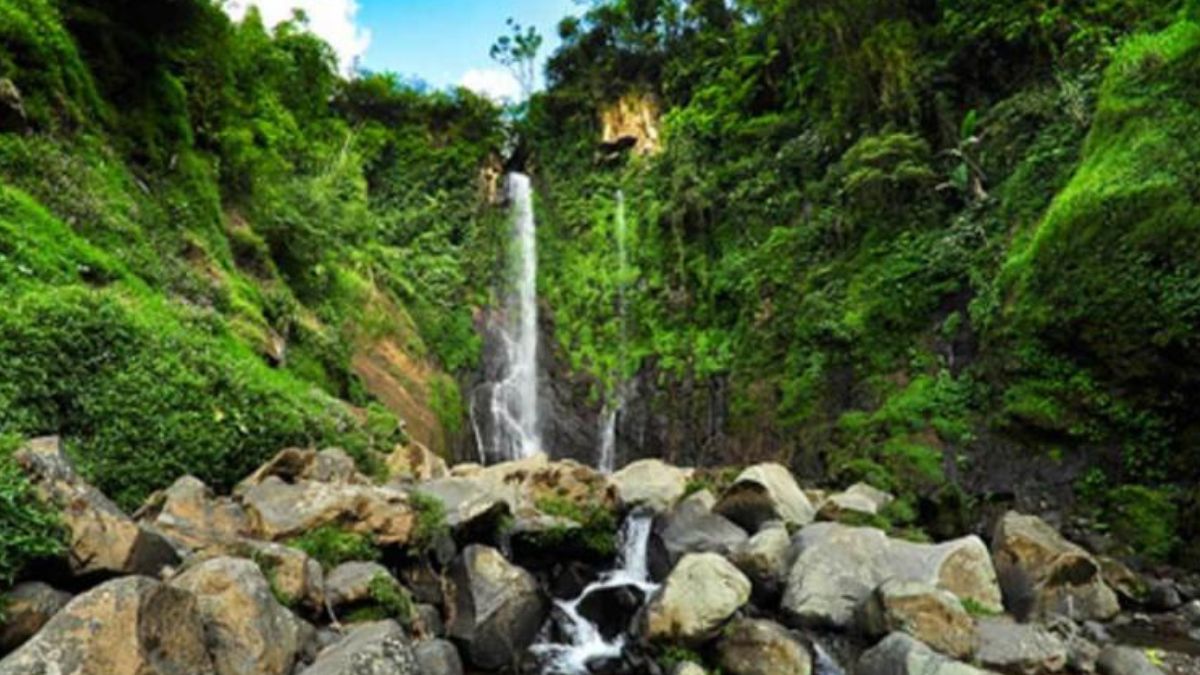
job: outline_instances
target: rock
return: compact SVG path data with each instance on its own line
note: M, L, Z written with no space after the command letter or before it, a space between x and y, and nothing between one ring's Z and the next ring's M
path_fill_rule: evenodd
M0 675L215 675L212 662L205 648L205 634L194 596L144 576L128 576L106 582L73 599L30 640L0 661Z
M747 533L725 517L710 512L712 497L706 490L690 496L681 502L669 513L656 519L654 533L665 549L670 563L676 562L687 553L711 552L725 554L730 553L747 541Z
M685 661L677 664L670 674L673 675L707 675L707 671L701 666L692 662Z
M250 558L255 561L276 592L286 601L299 603L313 610L323 610L325 599L323 570L318 562L299 549L272 542L244 539L225 548L227 556Z
M1183 600L1175 584L1171 581L1153 580L1148 584L1149 588L1146 597L1146 606L1150 611L1159 612L1168 612L1176 610L1183 605Z
M426 482L420 485L420 492L440 500L445 508L447 525L455 530L481 530L492 529L511 511L507 500L503 495L498 495L484 483L471 478L453 476Z
M897 632L890 635L860 657L855 671L855 675L988 675L985 671L936 653L906 633Z
M249 518L250 528L256 537L274 541L288 539L329 524L336 524L351 531L369 535L380 545L404 545L411 535L415 522L414 511L409 507L406 494L397 489L352 484L307 481L288 483L272 474L258 484L251 484L242 489L241 500Z
M34 635L59 611L71 600L71 595L40 582L26 582L18 584L4 594L0 606L3 611L3 621L0 627L0 653L6 653L16 648Z
M413 628L415 633L420 637L427 639L441 638L445 636L445 628L440 611L436 606L429 604L417 604L414 609L415 618Z
M979 643L975 661L986 668L1008 675L1041 675L1064 671L1068 660L1068 652L1065 644L1054 635L1037 625L1016 623L1007 618L986 618L978 622Z
M846 490L826 497L819 505L817 517L822 520L838 520L846 514L851 513L866 515L876 515L886 506L894 501L894 497L865 483L857 483Z
M203 482L193 476L183 476L167 489L154 493L134 516L139 521L152 525L159 531L193 550L202 550L215 545L239 539L249 534L249 523L244 510L232 500L227 498L217 499Z
M678 641L695 643L709 638L739 609L748 602L752 584L736 567L719 555L712 553L693 553L684 556L670 573L661 589L653 596L645 611L643 635L648 640Z
M638 155L653 155L661 152L663 145L660 130L661 105L654 94L630 92L607 104L600 111L602 134L601 146L610 151L628 148Z
M419 668L417 658L411 643L402 627L394 621L387 620L378 622L356 625L348 635L320 653L312 665L301 671L299 675L425 675Z
M770 621L750 619L739 619L730 624L723 632L717 648L722 672L731 675L809 675L812 671L812 658L807 648L798 641L784 628Z
M291 671L302 642L301 627L296 618L273 596L269 583L255 564L248 560L232 558L219 558L206 561L188 570L170 582L171 586L190 592L196 597L198 610L204 624L208 646L218 675L282 675Z
M397 480L417 482L421 482L448 477L449 473L445 460L418 442L413 442L406 446L397 446L385 461L388 471L389 480Z
M1000 591L987 549L978 537L968 537L938 544L920 544L890 539L880 530L847 526L835 523L816 523L801 530L793 540L793 549L797 554L788 575L781 607L790 622L805 626L845 629L852 624L858 607L877 586L889 579L920 582L951 593L961 600L971 600L986 610L1001 611Z
M782 523L778 522L765 524L751 539L735 546L728 557L752 582L756 597L769 598L777 598L782 589L783 580L787 572L786 564L791 539Z
M1115 646L1106 648L1101 652L1097 662L1098 672L1102 675L1162 675L1162 670L1152 664L1142 650L1126 647Z
M383 577L398 585L392 574L383 566L374 562L347 562L338 566L325 576L325 592L329 606L335 611L355 605L372 601L370 587L375 578Z
M510 666L518 660L536 636L548 608L536 581L528 572L511 564L494 548L473 544L464 550L451 568L447 604L451 609L447 627L449 635L463 646L468 660L476 666L486 670Z
M415 649L415 654L418 666L418 672L422 675L463 675L463 665L457 650L452 643L445 640L430 640L418 644Z
M952 593L918 582L889 579L876 588L863 605L862 627L864 632L875 637L882 637L894 632L907 633L937 651L959 660L969 660L976 647L975 622Z
M1103 581L1118 594L1119 599L1132 606L1140 605L1146 598L1148 591L1145 581L1136 573L1123 563L1113 558L1099 557L1099 562Z
M693 471L672 466L657 459L645 459L628 464L612 476L620 500L628 507L644 506L658 512L667 511L682 497Z
M494 496L505 500L514 514L537 509L537 504L545 498L569 502L585 507L616 510L618 503L617 488L610 478L590 467L571 460L551 461L541 453L528 458L487 466L472 477Z
M1192 600L1184 605L1181 610L1181 614L1192 626L1200 626L1200 600Z
M787 526L798 527L811 523L815 516L815 510L791 474L784 466L774 463L765 463L746 468L721 497L714 510L752 533L756 533L763 523L773 520L782 520Z
M180 559L174 548L161 535L139 526L104 495L81 478L64 452L57 437L32 440L12 456L36 488L40 497L57 508L68 531L68 561L71 572L76 575L144 574L156 577L165 566L177 564Z
M341 449L331 448L319 452L309 449L290 448L282 451L241 482L235 489L235 494L240 495L250 488L265 483L271 478L277 478L286 483L296 483L301 481L353 485L370 485L372 481L357 470L354 460Z
M577 609L580 615L592 622L603 637L607 640L611 640L628 630L634 617L642 606L645 598L645 593L636 585L623 585L596 589L580 600Z
M1104 583L1099 562L1083 549L1065 539L1053 528L1037 517L1008 512L999 522L994 533L993 545L995 564L1008 609L1021 619L1042 618L1058 614L1080 621L1092 619L1105 620L1114 617L1120 609L1116 594Z

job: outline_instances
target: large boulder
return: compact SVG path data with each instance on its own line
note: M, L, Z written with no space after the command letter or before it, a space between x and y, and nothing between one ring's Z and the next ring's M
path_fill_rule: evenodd
M14 454L14 458L36 488L40 497L57 508L68 531L68 562L72 573L78 575L144 574L157 575L163 567L177 563L179 558L174 548L160 535L137 524L114 503L80 477L64 451L57 436L32 440Z
M956 596L951 593L920 582L889 579L879 586L866 600L861 611L864 633L879 638L894 632L903 632L911 635L930 647L955 659L968 660L975 650L976 642L975 623Z
M612 478L621 501L628 507L644 506L659 512L669 510L683 495L694 470L675 467L656 459L644 459L629 464L613 474Z
M24 582L17 585L5 593L2 599L3 620L0 624L0 653L6 653L16 648L34 635L59 611L70 601L71 595L40 582Z
M451 476L422 483L419 488L421 493L439 500L445 508L447 525L456 530L473 530L483 528L492 528L511 512L506 495L497 493L490 484L468 477Z
M347 562L338 566L325 576L325 591L328 604L335 611L348 607L372 601L371 587L376 578L382 578L395 585L400 585L386 568L376 562Z
M201 550L249 535L250 528L245 510L230 498L216 498L208 487L200 480L191 476L183 476L168 488L153 494L134 516L139 521L153 526L158 531L193 550Z
M752 584L740 571L724 558L714 553L692 553L684 556L676 565L647 606L643 620L643 635L647 640L677 641L697 643L712 637L723 624L748 602Z
M372 481L357 470L354 460L344 450L331 448L320 451L309 449L290 448L282 451L241 482L235 489L235 494L241 494L251 487L265 483L270 478L276 478L288 483L307 481L336 484L370 485Z
M107 582L72 600L31 639L0 661L0 675L198 675L216 675L205 645L204 627L193 595L144 576L127 576Z
M812 671L812 658L807 648L784 628L771 621L752 619L734 620L723 632L717 647L722 672L731 675L809 675Z
M422 675L462 675L464 671L463 664L456 648L450 641L435 639L419 643L414 650L418 665L418 672Z
M309 667L300 671L299 675L425 675L419 668L417 658L411 642L403 628L396 621L387 620L356 626L343 638L321 652Z
M1163 671L1151 663L1143 650L1127 647L1111 646L1106 648L1100 653L1097 663L1097 669L1100 675L1162 675Z
M984 667L1006 675L1044 675L1061 672L1065 669L1068 661L1068 651L1066 645L1055 635L1035 624L1020 624L1003 617L981 619L978 623L978 649L975 660Z
M668 513L657 518L654 527L654 534L665 550L672 564L688 553L713 552L724 555L732 552L746 542L748 537L744 530L726 518L710 511L715 500L709 492L703 491L691 495L679 503Z
M447 604L451 608L447 633L462 646L469 661L479 668L493 670L509 666L516 662L535 638L547 611L547 604L535 579L526 571L509 563L498 550L485 546L473 545L464 549L451 568Z
M791 539L781 521L764 526L750 539L734 547L728 558L753 582L756 598L778 598L787 570L787 560Z
M397 446L389 456L385 459L389 480L420 482L443 478L450 474L445 460L418 442L413 442L406 446Z
M1100 563L1082 548L1066 540L1052 527L1037 517L1008 512L996 525L993 541L994 559L1008 610L1021 619L1045 618L1054 615L1062 615L1078 621L1111 619L1121 610L1116 594L1105 584Z
M273 596L270 585L255 563L248 560L232 558L216 558L202 563L186 571L171 581L169 585L192 593L197 599L198 610L205 627L208 646L218 675L283 675L291 671L301 646L303 632L301 623Z
M855 671L856 675L988 675L988 673L975 667L949 658L932 650L906 633L897 632L890 635L860 657Z
M938 544L920 544L888 538L881 530L823 522L810 525L797 534L792 543L796 556L788 575L781 607L789 620L799 625L843 629L852 626L857 608L880 584L889 579L919 582L950 592L962 600L969 600L988 610L1001 611L1001 595L989 554L982 541L973 536Z
M865 483L857 483L844 491L827 496L820 504L818 511L818 518L824 520L839 520L847 515L854 514L870 516L876 515L895 499L891 494L877 489Z
M786 467L776 463L765 463L746 468L726 490L715 507L716 512L725 516L751 533L757 532L763 523L773 520L781 520L790 527L799 527L811 523L815 516L815 509Z
M372 536L375 541L384 545L403 545L407 543L415 525L415 515L404 492L397 488L377 487L347 483L305 481L290 483L276 475L269 475L260 483L243 486L241 500L249 518L251 532L258 538L275 541L291 538L325 525L336 524L351 531Z

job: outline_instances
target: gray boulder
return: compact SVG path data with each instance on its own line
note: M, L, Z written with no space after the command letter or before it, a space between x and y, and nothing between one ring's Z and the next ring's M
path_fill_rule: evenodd
M1109 646L1102 651L1097 661L1097 668L1100 675L1163 675L1163 671L1152 664L1142 650L1127 647Z
M712 637L723 624L748 602L752 584L740 571L724 558L714 553L693 553L683 557L668 576L663 585L647 605L642 622L642 634L647 640L698 643Z
M717 647L722 672L731 675L809 675L812 671L812 657L807 648L783 627L771 621L751 619L740 619L734 621L722 631L722 636Z
M464 671L462 662L457 650L453 644L445 640L436 639L426 641L418 644L414 650L421 675L461 675Z
M448 634L463 647L468 660L480 669L494 670L509 666L518 661L535 638L547 611L547 604L535 579L526 571L510 563L495 549L479 545L467 546L451 567L447 604L452 609L447 627Z
M398 585L392 574L383 566L374 562L346 562L333 569L325 578L326 597L329 605L335 612L343 608L371 600L371 584L378 577L383 577Z
M659 512L668 511L683 495L693 470L674 467L657 459L644 459L629 464L613 474L612 479L620 499L628 507L644 506Z
M799 527L811 523L815 516L815 509L786 467L776 463L765 463L746 468L721 497L714 510L752 533L757 532L761 525L771 520L780 520L790 527Z
M663 546L672 564L688 553L714 552L724 555L729 554L747 541L748 535L744 530L726 518L710 511L714 500L708 491L701 491L686 498L667 514L659 517L655 524L655 534Z
M144 576L129 576L106 582L73 599L32 638L0 661L0 675L210 675L217 675L205 646L205 630L193 595Z
M416 655L410 640L402 627L394 621L388 620L378 622L356 625L350 633L320 653L315 661L307 668L301 671L299 675L425 675L419 668Z
M897 632L890 635L860 657L855 671L856 675L987 675L987 671L975 667L949 658L935 652L906 633Z
M757 597L768 598L777 598L782 589L784 579L787 573L787 560L791 539L782 522L777 521L765 525L750 539L735 546L729 555L729 559L751 580Z
M1016 623L1007 618L989 618L978 621L979 644L976 659L983 667L1008 675L1042 675L1061 672L1066 668L1069 655L1067 647L1058 637L1038 625Z

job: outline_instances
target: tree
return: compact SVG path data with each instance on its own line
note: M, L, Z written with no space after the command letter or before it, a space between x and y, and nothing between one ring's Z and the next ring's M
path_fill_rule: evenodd
M532 95L536 82L536 66L537 54L543 42L543 38L534 27L524 28L511 17L505 22L512 34L501 36L491 48L490 53L491 58L504 65L513 73L521 87L523 98L527 98Z

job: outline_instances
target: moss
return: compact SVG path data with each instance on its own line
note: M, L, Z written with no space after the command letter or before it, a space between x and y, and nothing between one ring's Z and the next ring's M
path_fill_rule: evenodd
M446 511L441 499L419 492L409 493L409 503L416 515L416 523L409 542L409 547L420 553L428 552L440 538L446 536L449 532L449 526L446 520Z
M1136 485L1126 485L1115 488L1107 493L1103 510L1103 517L1113 535L1123 544L1128 546L1136 553L1161 561L1167 560L1180 543L1178 535L1178 508L1171 493L1165 490Z
M12 458L12 453L22 444L19 437L0 433L0 590L10 587L30 563L40 560L57 557L66 552L66 533L57 512L41 501L34 488Z
M535 501L537 509L547 515L568 519L578 524L579 528L569 527L554 528L538 534L536 543L545 550L551 550L564 544L575 544L599 558L609 558L617 553L617 533L618 525L614 513L603 506L590 504L582 505L565 498L553 497L543 497Z
M302 551L321 564L324 569L329 570L345 562L378 560L382 554L369 536L345 530L333 525L327 525L310 531L288 541L287 544Z

